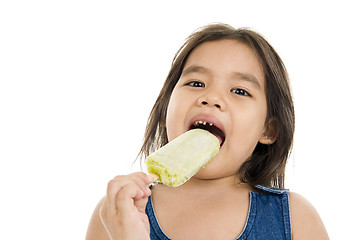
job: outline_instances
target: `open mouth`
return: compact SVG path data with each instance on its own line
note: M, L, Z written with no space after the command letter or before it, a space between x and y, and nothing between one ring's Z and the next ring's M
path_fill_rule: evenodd
M199 128L205 130L209 131L211 133L217 137L220 143L220 146L222 146L225 140L225 136L224 132L212 123L211 122L203 121L200 120L195 122L190 126L190 130L193 129Z

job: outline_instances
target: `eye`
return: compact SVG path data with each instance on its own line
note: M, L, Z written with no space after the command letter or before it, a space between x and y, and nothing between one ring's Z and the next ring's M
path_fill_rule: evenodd
M199 81L190 81L192 82L188 82L186 85L193 87L203 87L201 88L205 87L205 84Z
M242 96L251 96L246 90L238 88L234 89L232 89L231 92Z

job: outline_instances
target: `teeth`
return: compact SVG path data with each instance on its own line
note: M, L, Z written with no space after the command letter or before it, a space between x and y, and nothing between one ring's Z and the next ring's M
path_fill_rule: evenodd
M202 125L200 124L204 125L204 126L208 124L208 125L213 126L214 124L209 122L203 121L199 120L201 121L197 121L194 123L192 124L195 126Z

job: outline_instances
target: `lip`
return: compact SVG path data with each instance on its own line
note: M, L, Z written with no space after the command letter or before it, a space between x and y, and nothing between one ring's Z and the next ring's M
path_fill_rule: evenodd
M215 116L204 114L199 114L191 118L191 119L188 126L188 129L190 129L193 123L197 121L204 121L213 123L215 127L219 128L225 135L226 137L226 133L224 127L224 126L221 121L216 118Z

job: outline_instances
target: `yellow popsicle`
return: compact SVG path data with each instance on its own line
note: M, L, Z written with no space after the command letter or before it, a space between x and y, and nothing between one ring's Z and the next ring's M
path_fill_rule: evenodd
M218 154L220 146L218 138L206 130L200 129L194 129L186 132L151 154L147 157L145 162L147 170L150 174L152 173L158 175L159 177L158 181L168 186L176 187L184 183L188 180Z

